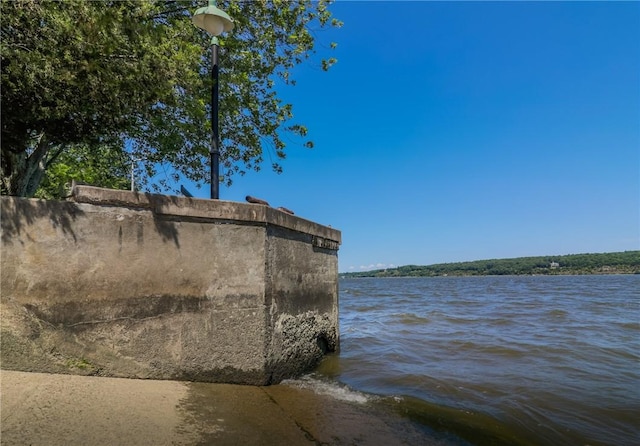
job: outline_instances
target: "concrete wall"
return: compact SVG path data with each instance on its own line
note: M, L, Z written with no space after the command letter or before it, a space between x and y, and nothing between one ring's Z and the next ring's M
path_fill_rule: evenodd
M77 186L70 202L57 202L7 197L1 198L2 248L1 260L2 368L9 369L163 379L178 379L267 385L299 374L315 366L324 353L338 349L337 252L341 238L340 232L262 205L134 193Z

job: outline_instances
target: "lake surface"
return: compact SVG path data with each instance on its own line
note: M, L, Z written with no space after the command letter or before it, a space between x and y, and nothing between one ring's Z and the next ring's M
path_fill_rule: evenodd
M640 445L640 275L606 276L528 276L340 279L340 312L341 352L326 358L315 373L294 384L313 387L319 392L333 392L337 398L349 399L356 404L381 406L410 418L448 445Z

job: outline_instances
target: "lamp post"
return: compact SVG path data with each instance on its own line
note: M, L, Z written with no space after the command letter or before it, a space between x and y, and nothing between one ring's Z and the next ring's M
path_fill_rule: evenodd
M140 160L131 156L131 192L135 192L135 162Z
M205 30L213 36L211 42L212 69L211 74L212 81L211 104L211 129L212 135L210 152L211 164L211 174L210 178L211 186L211 199L219 199L219 134L218 111L218 74L219 70L218 61L218 36L233 29L234 25L232 18L228 14L216 7L216 0L209 0L207 7L198 8L192 18L194 24L198 27Z

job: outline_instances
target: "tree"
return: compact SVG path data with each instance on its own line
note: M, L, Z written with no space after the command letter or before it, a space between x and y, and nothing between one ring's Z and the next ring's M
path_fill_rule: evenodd
M130 187L131 161L127 155L121 151L119 146L100 145L90 148L83 146L73 146L62 152L47 171L35 195L36 198L57 199L66 196L69 191L69 187L74 180L82 184L93 184L114 189L126 189Z
M209 108L211 85L210 75L209 36L191 24L191 13L205 1L136 0L114 1L68 0L61 2L38 0L1 1L2 33L0 42L2 95L1 152L2 194L33 196L47 171L69 150L85 150L88 157L95 159L105 147L116 148L126 156L141 159L146 174L151 178L160 163L171 163L176 175L198 182L205 182L210 137ZM261 167L265 149L275 153L274 170L281 171L278 160L285 158L284 134L306 137L307 130L303 125L293 122L292 104L282 103L276 92L278 85L294 84L290 70L315 53L314 29L342 26L326 8L332 0L275 0L251 1L229 0L218 4L236 20L236 29L221 40L220 127L222 180L231 185L233 175ZM328 69L336 60L331 58L322 61L322 69ZM156 186L161 190L167 187L161 180Z

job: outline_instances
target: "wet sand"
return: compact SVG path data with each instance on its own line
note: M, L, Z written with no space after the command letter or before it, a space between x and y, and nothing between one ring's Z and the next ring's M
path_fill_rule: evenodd
M385 413L367 405L337 400L329 396L319 395L310 390L286 385L262 387L168 381L141 380L18 372L1 370L0 375L0 442L3 446L20 445L110 445L413 445L435 445L439 443L408 421L392 413Z

